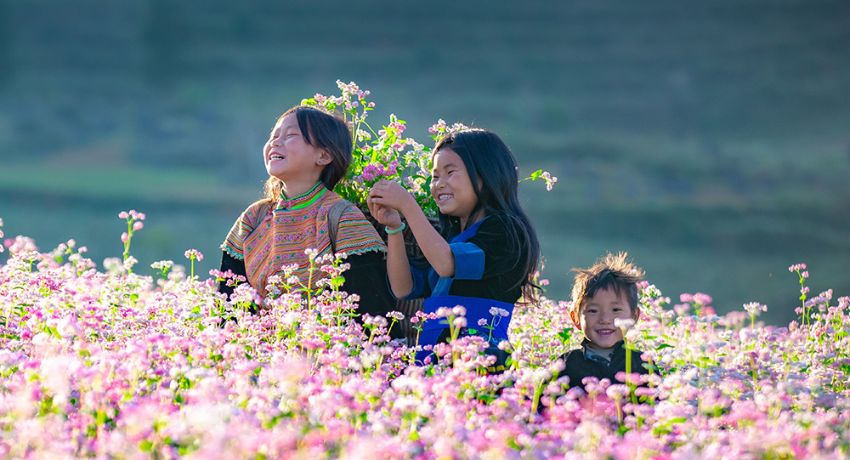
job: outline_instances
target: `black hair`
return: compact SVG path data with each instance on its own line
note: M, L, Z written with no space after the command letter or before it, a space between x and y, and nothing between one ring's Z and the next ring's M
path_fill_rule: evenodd
M441 149L448 148L455 152L462 160L465 166L478 202L470 214L472 217L482 211L485 216L495 216L503 218L507 221L508 240L518 244L520 256L515 263L522 267L525 276L518 283L522 288L526 298L534 299L536 286L532 279L537 269L540 256L539 242L534 228L519 202L517 163L513 154L506 144L495 133L482 129L466 129L449 134L438 141L433 151L435 156ZM439 215L443 236L448 237L461 231L459 219L441 214Z
M343 119L335 115L310 106L299 105L291 108L278 117L277 121L292 113L296 116L300 132L308 144L326 151L330 156L332 160L321 172L320 179L326 188L332 190L345 175L352 160L352 154L353 144L351 131ZM282 180L270 176L265 185L266 197L273 200L278 198L282 190Z
M639 302L637 283L641 282L645 274L644 270L629 261L628 253L621 252L616 254L608 253L589 268L574 268L572 272L576 273L572 291L573 304L570 315L574 322L578 325L582 306L589 299L595 296L599 290L613 290L618 296L625 293L631 312L637 311Z

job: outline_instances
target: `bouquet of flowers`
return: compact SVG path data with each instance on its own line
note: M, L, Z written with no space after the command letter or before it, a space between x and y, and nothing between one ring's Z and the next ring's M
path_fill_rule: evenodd
M353 159L347 175L335 189L342 197L366 210L366 200L373 185L381 179L399 180L409 190L428 217L436 218L438 211L430 193L432 149L410 137L405 136L406 122L392 113L387 123L377 130L367 120L369 114L375 107L375 102L369 100L370 91L361 89L354 81L347 84L337 79L337 85L340 91L340 96L328 96L316 93L313 97L302 100L302 105L312 106L330 112L339 112L353 128ZM469 128L461 123L447 124L442 118L428 129L434 143L446 135ZM558 179L542 170L537 170L523 180L545 181L548 191Z

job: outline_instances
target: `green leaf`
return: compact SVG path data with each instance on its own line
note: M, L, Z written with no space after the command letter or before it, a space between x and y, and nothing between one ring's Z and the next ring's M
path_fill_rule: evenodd
M139 444L139 448L142 452L149 453L153 451L153 447L154 445L152 441L145 439L146 440L142 440Z

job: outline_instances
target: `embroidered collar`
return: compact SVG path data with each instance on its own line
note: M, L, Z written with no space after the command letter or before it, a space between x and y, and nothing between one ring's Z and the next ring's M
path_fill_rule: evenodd
M302 194L292 198L287 198L282 192L281 195L280 200L275 210L299 210L310 206L322 197L328 190L323 184L322 182L318 182L315 186L308 191Z

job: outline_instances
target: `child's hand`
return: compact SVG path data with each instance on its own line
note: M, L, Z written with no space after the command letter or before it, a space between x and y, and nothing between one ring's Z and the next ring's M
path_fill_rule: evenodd
M396 182L385 180L380 180L371 189L368 202L390 208L403 213L403 210L406 205L411 205L418 206L410 193Z
M390 228L397 228L402 225L401 215L397 210L382 205L376 204L372 201L371 196L367 201L367 205L371 215L375 218L378 223Z

